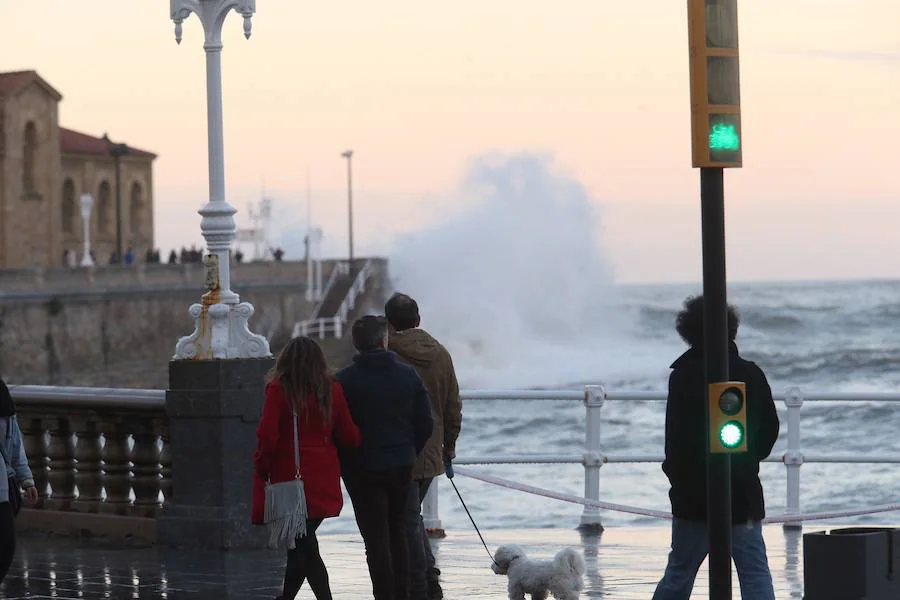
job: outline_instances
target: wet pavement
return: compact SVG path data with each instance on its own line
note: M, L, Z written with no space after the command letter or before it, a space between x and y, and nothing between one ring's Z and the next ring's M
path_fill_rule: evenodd
M0 591L0 597L8 599L197 599L271 599L279 594L284 558L276 551L199 552L156 548L129 548L58 538L20 537L16 559ZM549 558L560 548L570 546L583 550L588 568L582 598L649 599L665 565L669 541L668 527L624 527L606 530L599 538L580 535L577 531L565 529L516 530L483 530L490 550L503 543L520 543L532 556ZM434 542L446 599L506 599L506 578L492 573L488 555L475 532L451 531L445 539ZM323 535L319 537L322 553L328 567L335 598L372 598L365 561L363 545L358 535ZM802 533L771 526L764 530L777 599L802 598ZM707 568L705 563L698 576L693 598L707 598ZM304 586L297 598L312 599L314 595ZM741 597L734 577L734 598ZM807 527L806 533L827 527Z

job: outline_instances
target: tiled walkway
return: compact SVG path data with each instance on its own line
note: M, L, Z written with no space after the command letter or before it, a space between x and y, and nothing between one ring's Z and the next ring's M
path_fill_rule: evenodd
M186 552L152 548L126 549L60 539L22 538L15 562L0 593L4 598L111 599L272 599L279 591L283 560L279 554L266 551L230 552ZM653 527L609 529L599 538L584 538L576 531L561 529L523 530L488 530L483 532L491 550L502 543L519 543L535 557L549 557L564 545L583 549L588 570L583 598L649 599L665 564L669 539L669 529ZM474 532L453 532L435 544L447 600L476 599L501 599L506 597L506 578L492 573L488 556ZM335 598L372 598L361 539L354 535L326 535L321 538L322 552L330 572ZM802 598L801 532L784 532L779 526L768 527L765 532L778 600ZM693 598L707 598L707 572L702 566ZM297 598L314 598L305 587ZM734 599L740 598L735 577Z

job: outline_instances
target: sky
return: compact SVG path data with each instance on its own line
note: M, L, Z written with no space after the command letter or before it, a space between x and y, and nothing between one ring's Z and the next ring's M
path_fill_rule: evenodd
M247 227L247 209L264 191L276 201L272 238L296 257L307 221L307 172L310 183L313 222L325 231L325 255L347 255L346 148L353 148L355 254L390 254L397 237L435 224L474 199L459 196L470 160L486 153L540 153L586 188L599 213L597 248L613 262L617 280L625 282L695 281L700 279L699 171L691 168L686 4L683 0L526 2L507 0L313 2L302 0L258 0L251 39L243 40L241 18L233 13L225 23L223 65L227 199L238 209L238 226ZM725 172L729 278L736 280L900 277L900 46L900 4L894 0L745 0L739 4L744 168ZM167 2L160 0L32 0L4 5L5 27L0 43L0 70L35 69L64 95L59 114L62 126L115 139L159 153L154 172L156 241L161 250L201 241L197 210L207 198L205 66L202 29L196 15L185 21L182 45L176 45ZM515 227L515 217L497 227Z

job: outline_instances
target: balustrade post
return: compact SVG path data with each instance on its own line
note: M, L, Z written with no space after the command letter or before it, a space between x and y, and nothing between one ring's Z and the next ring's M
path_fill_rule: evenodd
M138 425L133 436L134 443L132 453L133 472L134 476L132 485L135 497L134 504L134 512L136 516L154 517L159 504L160 482L160 452L158 444L159 437L154 430L153 423L149 427Z
M20 416L17 420L23 435L23 441L29 464L39 496L42 500L48 498L48 486L49 482L47 460L47 446L43 421L40 417Z
M75 433L76 437L75 450L76 469L75 476L75 481L78 491L78 497L75 504L82 512L97 512L103 499L102 442L102 435L97 421L89 417L84 419L76 419L75 424Z
M326 320L322 318L317 319L318 327L318 339L325 339L325 326Z
M49 467L49 473L48 477L51 489L49 508L58 509L68 509L71 502L76 496L75 483L75 446L69 421L66 417L49 419L50 441L48 449Z
M600 487L600 469L603 464L603 458L600 441L601 415L601 410L606 398L606 393L604 387L591 385L585 388L584 404L586 409L585 437L586 443L582 461L584 467L585 499L599 501ZM578 530L599 533L604 529L601 522L599 509L585 505Z
M802 392L797 388L791 388L784 399L787 407L788 435L787 449L782 458L786 468L786 497L785 517L800 515L800 468L804 461L804 455L801 448L800 433L800 412L804 400ZM783 524L784 529L802 529L802 522L795 521Z
M172 479L172 458L171 445L169 435L169 429L166 423L162 428L160 435L162 447L159 455L160 469L160 490L164 496L163 504L166 505L171 501L173 492Z
M333 319L333 326L335 334L335 339L341 339L343 334L342 327L342 321L337 315Z
M422 511L423 525L429 538L443 538L447 536L442 524L439 513L439 481L440 477L435 477L432 481L426 494L423 500Z
M129 435L122 423L117 422L112 424L109 431L105 432L105 444L103 450L103 455L106 489L106 502L104 506L107 512L124 515L128 513L128 509L130 505L130 495L132 487L132 479L128 439Z

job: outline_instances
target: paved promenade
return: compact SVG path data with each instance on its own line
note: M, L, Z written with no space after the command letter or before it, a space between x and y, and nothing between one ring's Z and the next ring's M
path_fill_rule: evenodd
M270 551L230 552L190 552L148 548L124 549L91 542L29 537L21 538L17 558L4 585L0 589L0 596L9 599L122 599L271 599L278 593L284 558ZM534 557L549 557L564 545L583 549L587 565L586 588L581 598L649 599L665 565L670 531L661 527L611 528L598 538L583 538L577 531L566 529L514 530L488 530L483 532L490 549L504 543L519 543ZM492 574L489 558L473 531L450 531L448 537L435 543L447 600L506 598L506 577ZM324 535L320 538L323 555L328 566L335 598L371 598L371 589L365 565L363 545L358 535ZM764 531L778 599L802 599L802 533L783 531L780 526L770 526ZM707 566L703 564L693 598L707 598ZM297 598L310 599L314 597L305 586ZM734 598L740 598L736 576ZM826 528L807 526L807 532Z

